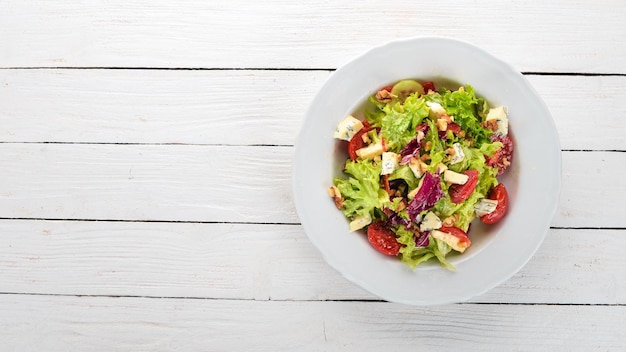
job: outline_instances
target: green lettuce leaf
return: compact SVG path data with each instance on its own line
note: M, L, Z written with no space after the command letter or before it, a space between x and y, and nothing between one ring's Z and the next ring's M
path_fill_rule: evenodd
M410 95L401 106L399 103L391 110L387 109L387 114L381 119L381 127L382 135L385 140L387 151L398 152L410 141L416 136L416 128L428 114L429 109L423 98L418 98L417 95Z
M454 117L454 122L460 125L463 130L469 135L472 135L478 146L485 142L489 142L489 138L493 132L481 126L482 119L478 113L483 112L486 102L478 99L472 86L466 85L463 90L451 91L443 90L442 98L443 102L443 106L448 113Z
M414 269L419 265L433 258L437 259L442 267L455 272L455 267L444 258L452 249L444 242L431 237L429 239L429 245L425 247L416 247L413 232L401 226L393 230L397 236L397 241L404 245L400 250L399 254L402 262Z
M334 183L339 190L344 199L342 211L347 218L352 219L356 216L366 216L369 214L373 219L382 218L381 212L384 206L390 203L389 196L385 190L380 188L379 179L381 171L381 163L376 164L370 160L363 160L355 161L347 160L345 167L345 172L351 177L343 178L335 178Z
M404 180L407 184L409 190L413 190L418 186L419 180L414 174L408 165L402 165L392 173L389 176L389 181L400 179Z
M364 111L364 115L366 120L374 127L380 127L381 125L382 118L386 115L385 108L387 104L379 102L374 96L370 96L368 101L365 106Z

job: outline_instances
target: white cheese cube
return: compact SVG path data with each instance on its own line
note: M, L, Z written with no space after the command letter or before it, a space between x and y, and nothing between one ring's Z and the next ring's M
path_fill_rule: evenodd
M356 152L357 156L361 157L363 159L372 159L382 154L383 152L383 148L382 143L378 142L380 143L371 144L368 146L357 150Z
M449 170L445 170L444 173L444 181L449 182L453 184L459 184L463 185L464 184L468 181L469 177L469 176Z
M421 232L434 230L442 227L442 222L438 216L432 212L428 212L424 217L422 222L420 225L420 230Z
M416 139L417 137L417 143L420 144L425 137L425 135L423 131L418 131L417 134Z
M343 140L350 141L357 132L363 128L363 123L359 120L350 115L343 120L339 123L334 133L333 137L339 139Z
M399 167L399 163L401 156L398 154L391 152L383 152L382 155L382 168L381 175L387 175L392 173Z
M486 199L484 198L479 201L479 202L475 204L474 209L478 217L481 217L488 214L492 213L496 208L498 204L497 200Z
M422 177L423 173L422 169L420 165L421 160L415 157L412 157L409 161L408 165L411 170L416 178L418 178L418 179Z
M432 237L445 242L453 249L457 251L462 253L469 247L471 243L469 240L463 241L453 235L449 233L437 230L433 230L429 233Z
M438 103L434 102L426 102L426 104L430 109L430 113L431 111L434 115L434 117L442 117L448 114L446 113L445 109Z
M447 131L447 120L443 118L440 118L436 120L436 124L439 131Z
M456 164L463 161L465 157L464 153L460 144L459 142L453 144L454 154L451 159L450 164Z
M492 108L489 111L486 117L486 121L495 120L497 124L497 129L496 133L499 133L504 135L508 135L508 118L507 113L505 107L501 106L500 107Z
M370 215L369 214L365 216L358 216L353 219L349 224L349 231L352 232L359 230L371 223L372 220Z

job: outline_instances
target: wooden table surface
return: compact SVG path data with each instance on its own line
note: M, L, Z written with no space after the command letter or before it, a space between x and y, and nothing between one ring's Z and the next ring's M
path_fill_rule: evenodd
M308 1L89 1L34 2L0 0L0 351L460 351L622 351L626 349L626 222L624 199L626 192L626 2L620 0L580 1ZM545 242L526 266L510 280L469 302L433 307L414 307L384 302L351 283L327 265L303 232L291 198L291 170L295 139L310 101L334 69L371 47L390 40L419 35L449 36L476 44L523 72L546 102L556 122L563 152L563 187L558 208Z

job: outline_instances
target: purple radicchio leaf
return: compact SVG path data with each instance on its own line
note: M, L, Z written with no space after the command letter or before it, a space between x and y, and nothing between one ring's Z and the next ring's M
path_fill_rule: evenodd
M416 221L417 216L423 211L426 210L431 209L438 200L444 197L439 178L439 174L434 175L428 172L426 172L423 177L422 184L414 198L407 206L407 211L412 221Z
M429 244L430 243L429 238L429 231L425 231L423 232L419 232L419 236L416 235L415 238L415 242L417 247L427 247Z
M404 228L408 230L409 229L411 224L409 220L404 218L400 216L396 213L393 213L393 214L389 216L387 222L392 226L404 226Z
M438 134L439 138L443 140L445 140L447 137L447 131L439 131Z
M424 133L425 136L428 133L429 129L429 125L426 123L422 123L417 126L416 127L416 132L420 132L420 131Z
M420 149L420 142L416 136L415 138L410 141L401 151L400 153L402 157L400 164L404 165L408 163L412 157L419 153Z
M416 132L418 132L418 136L411 140L400 152L400 154L402 157L400 164L403 165L407 164L410 160L410 159L416 155L418 155L424 138L423 137L428 133L429 127L427 123L422 123L416 127ZM424 135L420 136L419 132L422 132Z

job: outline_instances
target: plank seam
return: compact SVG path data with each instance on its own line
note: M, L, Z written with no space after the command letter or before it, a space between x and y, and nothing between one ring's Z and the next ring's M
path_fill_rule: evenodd
M332 72L337 70L337 68L311 67L312 68L290 67L275 67L271 68L263 67L176 67L124 66L7 66L5 67L0 67L0 70L141 70L182 71L319 71ZM549 76L609 76L626 77L626 73L612 72L556 72L534 71L520 71L524 75Z
M271 299L265 300L242 298L228 298L210 297L188 296L162 296L140 295L117 295L95 294L72 294L27 292L23 293L13 292L0 292L0 296L36 296L59 297L96 298L122 298L145 299L194 300L244 301L265 302L271 301L276 302L344 302L348 303L352 302L359 303L390 303L386 301L378 299L319 299L321 300L307 299L300 300L292 299ZM619 307L626 307L625 303L561 303L539 302L461 302L453 304L460 305L509 305L532 306L596 306Z

